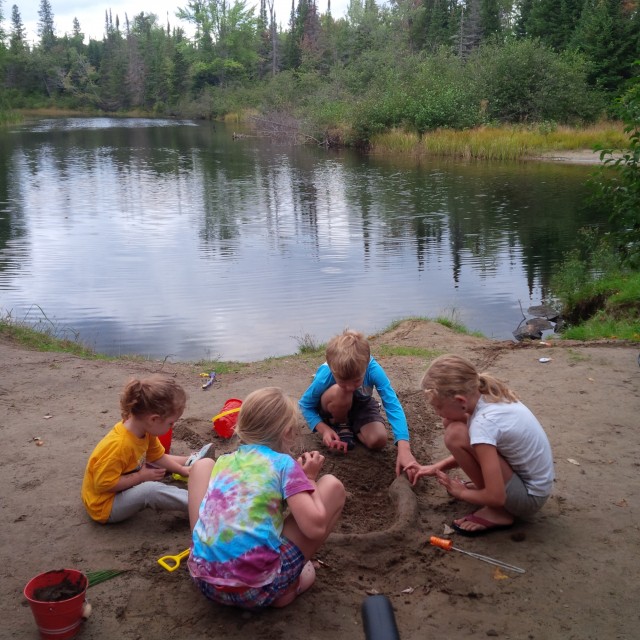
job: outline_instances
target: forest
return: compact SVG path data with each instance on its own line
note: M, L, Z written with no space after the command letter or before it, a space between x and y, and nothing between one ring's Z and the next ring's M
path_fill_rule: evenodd
M438 128L464 129L484 125L518 123L585 124L607 116L615 102L640 73L640 13L637 0L396 0L380 5L374 0L352 0L344 17L333 18L329 0L324 11L312 0L293 0L288 20L275 15L273 0L260 0L259 7L247 6L246 0L190 0L183 9L176 9L176 24L164 23L154 14L118 15L105 11L103 39L86 39L77 18L62 35L54 29L55 8L49 0L39 0L38 42L28 43L18 4L8 7L0 1L0 112L33 108L57 108L100 113L141 113L211 119L248 111L266 118L289 117L305 122L311 131L336 132L335 137L348 144L365 144L376 133L396 128L419 134ZM190 23L195 35L189 38L179 23Z

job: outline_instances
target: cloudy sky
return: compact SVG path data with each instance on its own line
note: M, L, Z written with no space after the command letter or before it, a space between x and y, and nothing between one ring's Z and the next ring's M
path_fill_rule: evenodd
M54 16L56 35L60 36L72 32L73 18L77 16L86 41L89 37L100 40L104 34L105 14L110 8L114 21L117 14L123 26L126 14L130 20L142 12L147 14L154 13L159 17L161 24L166 22L168 12L170 25L175 26L182 25L189 34L190 32L188 25L180 23L175 16L177 8L186 6L188 2L181 0L115 0L103 3L86 0L50 0ZM27 31L27 39L32 42L37 39L38 10L40 6L40 0L0 0L5 18L4 24L5 30L10 31L11 8L15 3L19 8L23 23ZM279 23L286 25L291 9L291 0L276 0L276 15ZM336 17L342 16L348 4L348 0L332 0L332 14ZM319 0L318 5L320 12L326 12L326 0ZM247 8L255 4L254 0L246 0Z

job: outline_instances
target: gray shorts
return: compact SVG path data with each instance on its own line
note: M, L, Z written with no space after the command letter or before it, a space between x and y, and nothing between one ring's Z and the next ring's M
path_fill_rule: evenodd
M511 514L518 517L527 517L532 515L539 511L548 499L549 496L533 496L529 494L521 478L514 472L511 478L506 485L506 499L504 507Z
M385 423L381 413L380 403L374 397L361 395L357 391L353 396L352 406L348 413L347 424L354 434L358 434L363 426L370 423L375 422ZM335 427L331 414L320 407L319 413L323 421L330 426Z

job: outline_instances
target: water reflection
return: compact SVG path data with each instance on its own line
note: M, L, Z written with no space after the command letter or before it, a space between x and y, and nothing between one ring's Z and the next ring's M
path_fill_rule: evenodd
M305 147L287 147L255 139L235 141L224 126L162 120L63 119L40 121L0 134L0 307L18 317L35 318L39 306L58 327L70 326L98 350L110 353L135 353L176 359L221 358L246 360L294 352L305 333L323 342L347 325L371 333L404 316L456 314L458 320L490 336L508 339L521 318L520 308L539 303L559 260L571 245L578 227L594 222L579 206L589 168L531 163L408 162Z

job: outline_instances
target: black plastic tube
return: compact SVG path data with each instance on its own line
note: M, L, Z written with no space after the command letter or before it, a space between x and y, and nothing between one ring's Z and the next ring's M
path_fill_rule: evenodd
M380 594L367 597L362 604L362 617L366 640L400 640L399 634L395 618L394 610L388 597Z

